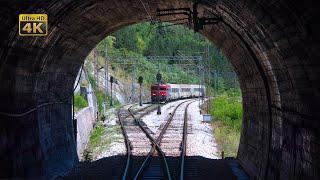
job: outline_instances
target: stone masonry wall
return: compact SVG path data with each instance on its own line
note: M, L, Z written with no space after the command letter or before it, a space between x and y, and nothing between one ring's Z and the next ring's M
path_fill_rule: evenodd
M88 142L89 142L90 134L94 126L94 124L96 120L93 109L92 107L87 107L83 109L76 114L77 124L77 153L80 160L82 157L83 152L87 146Z
M199 16L211 16L215 13L222 17L222 21L218 24L205 27L201 33L218 46L230 61L238 75L243 96L244 113L241 139L238 158L241 163L252 179L319 179L320 125L320 60L320 26L318 22L320 13L317 1L269 0L202 0L199 7ZM22 1L3 0L0 4L0 135L0 172L2 177L54 177L58 174L65 174L77 161L71 113L70 97L77 74L87 55L105 36L125 26L150 19L139 0L71 0ZM18 32L18 13L47 13L49 17L49 34L45 37L19 37ZM155 16L157 8L192 7L192 0L144 0L151 15ZM26 115L18 115L47 102L61 102L65 104L44 106Z

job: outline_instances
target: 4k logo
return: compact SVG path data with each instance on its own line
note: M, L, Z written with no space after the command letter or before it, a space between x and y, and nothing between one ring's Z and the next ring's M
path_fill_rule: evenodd
M48 33L48 18L47 14L20 14L19 17L19 35L22 36L46 36Z

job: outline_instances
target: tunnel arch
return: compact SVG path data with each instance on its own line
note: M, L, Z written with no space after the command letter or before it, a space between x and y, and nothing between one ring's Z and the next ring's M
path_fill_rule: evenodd
M209 16L213 12L222 16L223 21L217 25L207 26L201 33L218 46L233 65L238 76L243 96L244 117L238 157L239 161L252 178L263 179L294 179L319 177L319 113L316 108L320 106L319 87L319 54L316 48L319 43L319 36L314 29L320 29L314 22L318 14L316 6L283 0L270 2L253 0L245 1L228 0L210 1L203 0L200 4L200 14ZM89 52L107 35L127 25L147 20L148 15L139 0L102 0L60 1L52 0L43 2L28 1L21 3L9 1L1 3L1 33L0 70L1 124L0 157L5 160L0 164L1 172L7 172L6 176L31 177L39 176L50 177L67 172L77 161L71 117L71 101L70 96L77 73ZM17 18L19 13L49 13L49 33L47 37L18 37ZM192 2L185 0L146 0L148 11L154 15L156 8L166 8L192 6ZM34 107L39 107L34 111L22 115Z

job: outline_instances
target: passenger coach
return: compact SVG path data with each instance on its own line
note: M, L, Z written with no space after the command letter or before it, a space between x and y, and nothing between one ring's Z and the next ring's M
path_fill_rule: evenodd
M159 101L161 102L165 102L180 99L190 98L197 97L203 97L205 94L205 86L197 84L160 84L159 87ZM158 88L158 84L155 84L151 86L151 101L153 102L157 102Z

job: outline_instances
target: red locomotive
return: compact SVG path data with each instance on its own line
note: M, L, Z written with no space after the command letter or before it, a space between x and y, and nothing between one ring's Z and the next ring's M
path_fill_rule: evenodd
M168 92L170 88L170 86L165 84L160 84L159 87L159 101L162 102L166 102L167 100ZM153 102L157 102L158 92L158 84L155 84L151 86L151 101Z
M173 100L180 99L198 97L203 97L205 93L205 86L197 84L160 84L159 87L159 101L161 102L165 102ZM157 100L158 84L155 84L151 86L151 101L153 102L157 102Z

